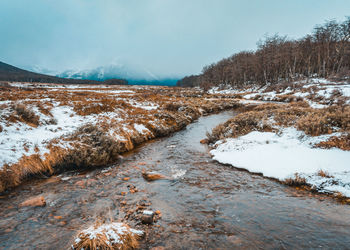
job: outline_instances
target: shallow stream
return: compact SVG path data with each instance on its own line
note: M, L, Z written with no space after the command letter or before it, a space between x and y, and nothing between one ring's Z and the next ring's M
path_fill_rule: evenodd
M169 137L154 140L123 156L120 162L113 166L82 173L71 172L45 179L32 181L15 189L0 199L0 249L68 249L78 231L87 227L98 217L123 221L146 232L140 243L142 250L162 245L166 249L222 249L243 248L264 249L268 248L289 249L314 248L345 249L350 247L350 206L342 205L325 196L312 194L289 187L269 179L217 163L210 158L207 146L198 143L212 128L233 116L233 112L222 113L203 117L183 130ZM142 225L138 217L143 208L161 211L161 217L152 225ZM44 207L29 207L19 208L19 204L27 199L38 195L44 196L48 205ZM142 170L155 171L169 178L150 182L143 179Z

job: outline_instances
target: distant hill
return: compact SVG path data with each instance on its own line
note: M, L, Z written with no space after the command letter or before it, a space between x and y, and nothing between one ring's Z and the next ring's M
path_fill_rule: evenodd
M8 64L0 62L0 81L4 81L27 82L50 83L74 84L113 84L124 85L128 83L126 80L120 79L110 79L107 81L86 80L82 79L74 79L64 78L36 73L18 68Z

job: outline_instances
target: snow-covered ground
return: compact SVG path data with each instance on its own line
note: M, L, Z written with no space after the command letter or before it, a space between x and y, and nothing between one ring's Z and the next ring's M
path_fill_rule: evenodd
M228 164L254 172L261 173L266 176L278 179L282 181L294 177L296 173L308 183L320 192L339 192L350 198L350 151L345 151L338 149L323 149L314 147L314 145L335 135L339 136L339 133L314 137L309 136L293 127L288 128L279 128L279 133L253 131L243 136L236 138L230 138L216 142L215 148L211 152L213 158L222 163ZM298 81L291 84L276 86L269 85L261 87L256 86L239 89L234 89L229 86L222 85L218 87L214 87L207 92L210 94L241 95L241 103L246 104L258 104L263 101L274 102L282 102L303 101L308 103L311 108L322 109L334 104L350 105L350 82L334 82L326 79L318 78L313 78L306 80ZM318 172L321 170L327 172L328 176L323 176Z
M73 132L76 129L86 123L93 121L92 117L82 117L75 114L71 107L65 106L60 106L52 109L51 112L53 116L56 120L58 124L50 124L43 126L33 127L21 122L11 123L13 124L7 124L6 120L0 118L0 124L3 128L0 139L0 169L5 164L10 164L15 163L24 155L30 155L38 151L42 154L47 152L46 143L55 138L57 138L64 134ZM49 119L49 118L39 112L35 112L40 115L40 120ZM5 115L3 111L1 115Z
M110 128L109 135L120 141L126 140L120 132L120 128L130 134L137 133L142 134L146 134L150 132L143 124L136 124L130 128L127 127L123 128L123 121L128 118L128 110L117 109L112 112L104 112L97 114L93 114L82 116L77 114L74 110L74 103L69 103L66 105L61 105L59 101L53 98L44 98L38 94L38 98L30 98L23 100L10 101L10 100L1 101L0 118L0 136L0 170L6 164L10 165L18 162L22 156L28 156L37 153L42 156L48 152L48 144L54 139L71 134L84 125L90 124L99 126L99 122L106 121L119 122ZM135 91L128 89L108 89L101 85L102 89L93 89L81 90L89 93L89 100L94 101L94 93L106 93L111 98L115 100L124 100L135 108L140 108L146 111L159 109L159 105L150 101L139 101L132 99L132 95L136 94ZM13 106L24 102L25 107L34 112L39 118L40 123L37 127L28 125L27 123L19 121L13 122L9 122L7 117L14 113ZM43 85L38 86L41 88L45 87L51 92L55 92L62 94L65 88L69 88L68 99L71 94L81 89L81 86L71 85ZM38 108L36 104L49 102L51 106L50 112L52 116L43 114ZM32 84L26 83L11 84L16 87L24 87L31 86L35 89ZM130 98L119 98L117 94L131 94ZM34 89L33 96L37 95ZM95 100L97 104L100 100Z
M338 149L324 149L312 147L316 144L327 139L336 134L318 136L314 137L308 136L303 132L299 131L294 128L281 128L279 133L253 131L246 135L236 138L230 138L216 142L215 148L210 152L215 160L225 164L230 164L236 167L246 169L251 172L257 173L261 173L265 176L275 178L282 181L294 177L296 173L305 178L307 182L320 192L340 192L345 196L350 197L350 151L345 151ZM318 174L320 170L329 174L329 177L323 177Z
M74 150L75 143L79 142L79 138L74 137L86 124L95 128L114 141L121 151L130 150L134 145L133 139L139 143L155 137L155 131L173 130L177 126L167 121L188 122L195 117L195 113L187 114L186 108L175 111L166 110L165 106L172 103L182 106L190 106L206 112L212 112L212 107L226 107L237 104L235 100L211 100L205 97L203 101L197 98L187 97L188 92L192 96L198 90L179 89L164 87L136 86L72 85L20 83L11 83L4 91L0 91L0 175L2 170L6 170L25 159L24 156L38 155L41 160L48 159L53 148L70 149ZM150 128L154 128L153 133Z
M28 156L37 153L41 155L48 152L47 146L52 139L59 138L62 136L71 134L84 125L89 124L95 125L106 118L121 122L122 121L121 114L126 113L122 110L115 110L115 112L105 112L98 114L94 114L83 116L77 115L72 106L59 106L57 103L51 110L52 117L43 114L37 110L35 113L40 116L41 125L34 127L22 122L9 123L4 119L0 119L0 124L3 130L0 137L0 169L5 164L12 164L17 162L24 155ZM126 140L120 134L110 133L111 136L119 140ZM141 131L140 126L135 128L140 134L144 134L149 131L144 127ZM6 110L2 110L0 114L0 118L3 118L6 114ZM57 122L54 124L45 124L49 120L53 119ZM68 144L63 145L68 147Z
M239 95L240 95L247 100L276 101L289 102L294 96L294 100L301 99L309 103L310 107L315 108L323 108L328 106L336 101L340 98L344 99L345 104L350 105L350 82L333 82L329 80L321 78L311 78L313 79L299 81L291 83L294 87L288 86L281 90L269 90L273 85L262 86L264 87L255 86L238 89L235 89L230 86L222 85L218 87L214 87L207 91L210 94Z

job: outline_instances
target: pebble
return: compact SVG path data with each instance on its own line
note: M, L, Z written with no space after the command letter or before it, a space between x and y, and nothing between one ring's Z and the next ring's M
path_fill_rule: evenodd
M141 222L144 224L152 224L154 221L154 213L153 211L145 210L144 210L142 215L141 218Z
M150 172L146 173L148 172L142 172L142 175L145 180L149 181L153 181L161 179L169 179L165 176L157 173Z

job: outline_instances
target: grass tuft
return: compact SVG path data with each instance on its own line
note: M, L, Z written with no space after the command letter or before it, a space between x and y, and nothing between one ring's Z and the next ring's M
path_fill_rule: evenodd
M123 250L132 249L136 249L138 246L138 239L143 232L136 230L132 229L127 225L123 223L117 223L103 224L98 221L95 225L85 230L81 231L78 235L72 248L75 249L95 250L99 249L106 250L119 249Z
M304 177L302 177L297 173L295 173L294 177L285 179L284 183L287 185L295 187L300 187L309 186L309 185Z
M39 125L39 121L40 117L39 116L35 114L35 112L25 106L26 105L21 104L17 104L13 106L13 108L15 115L20 119L18 120L26 122L29 125L36 127Z

